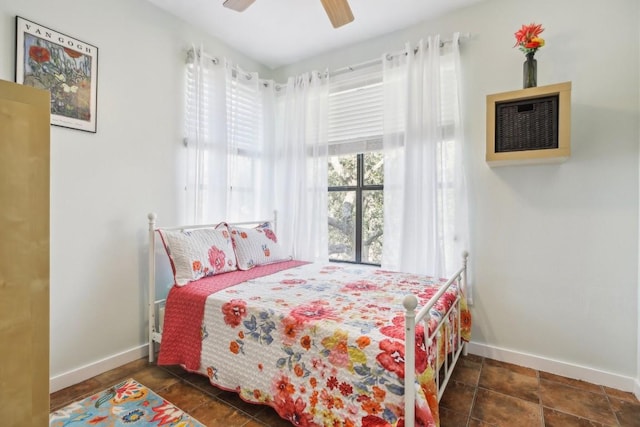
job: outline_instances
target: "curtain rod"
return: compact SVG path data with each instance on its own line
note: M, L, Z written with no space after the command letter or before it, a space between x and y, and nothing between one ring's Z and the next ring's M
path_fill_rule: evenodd
M370 60L366 61L353 65L340 68L329 72L329 76L334 76L358 70L359 69L364 68L375 65L383 61L381 58L377 58ZM386 57L389 60L399 55L406 55L406 52L403 50L402 50L387 54ZM466 40L470 38L470 33L460 33L458 40L459 44L461 40ZM447 44L453 43L453 39L448 39L440 41L440 48ZM417 53L418 49L417 47L413 49L414 53Z
M214 65L218 65L220 63L220 59L218 57L212 56L208 54L196 49L192 47L192 48L188 50L187 54L187 58L194 58L194 55L200 56L201 54L206 59L211 61ZM251 80L253 77L250 73L243 70L236 65L233 65L232 70L237 73L242 73L247 80ZM270 80L260 79L258 80L266 86L269 84Z
M383 61L380 57L375 59L366 61L353 65L340 68L333 71L329 71L324 74L328 77L355 71L359 69L369 67L381 62ZM218 65L220 61L219 57L212 56L193 47L186 53L188 57L195 55L202 55L207 59L211 60L214 65ZM277 90L278 90L285 86L285 84L277 83L272 80L259 79L260 83L266 86L272 83ZM387 54L386 58L390 60L394 57L408 54L403 50L401 50L396 52ZM231 69L236 72L243 73L247 79L251 79L252 75L235 65ZM462 40L466 40L470 38L470 33L460 33L458 40L458 44ZM453 43L453 39L448 39L440 41L440 48L447 44ZM418 50L417 46L413 50L415 54Z

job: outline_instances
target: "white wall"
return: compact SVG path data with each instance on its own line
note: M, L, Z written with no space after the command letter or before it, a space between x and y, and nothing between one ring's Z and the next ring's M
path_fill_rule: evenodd
M230 57L248 69L265 70L261 66L216 41L196 31L143 0L60 0L53 2L42 0L0 0L0 78L14 81L15 17L17 15L99 47L98 80L97 134L52 126L51 144L51 376L55 378L70 371L80 371L79 375L69 377L72 382L93 372L82 368L120 353L140 347L146 340L146 221L148 211L156 211L164 224L175 224L180 214L182 135L181 131L183 67L186 49L193 43L203 42L208 52ZM64 381L53 388L66 385Z
M472 245L470 249L474 276L473 341L485 354L533 363L577 377L591 370L590 380L598 380L600 370L613 383L629 389L638 375L638 226L639 58L639 4L637 0L569 0L559 1L491 0L402 31L277 70L278 79L310 69L334 69L378 57L382 52L399 50L405 41L415 42L423 36L436 33L469 32L473 37L462 45L467 146L471 192ZM515 30L533 21L544 25L547 45L537 53L539 86L572 80L572 156L565 164L490 168L485 162L485 95L521 88L523 54L513 47Z

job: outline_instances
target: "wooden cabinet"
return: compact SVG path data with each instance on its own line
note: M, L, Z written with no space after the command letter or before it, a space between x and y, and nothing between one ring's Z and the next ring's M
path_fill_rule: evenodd
M49 92L0 80L0 349L0 418L4 426L48 426L49 402L49 255L50 99Z
M486 151L486 160L489 165L496 166L516 164L562 162L570 157L571 95L571 82L488 95L486 103L487 120Z

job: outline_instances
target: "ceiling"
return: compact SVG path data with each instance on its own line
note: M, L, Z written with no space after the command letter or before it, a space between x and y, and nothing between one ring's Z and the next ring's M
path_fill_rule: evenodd
M436 17L455 9L461 8L482 0L348 0L355 18L353 22L337 29L333 28L319 0L258 0L242 13L223 7L223 0L147 0L155 5L179 17L260 63L273 69L296 62L341 47L393 32Z

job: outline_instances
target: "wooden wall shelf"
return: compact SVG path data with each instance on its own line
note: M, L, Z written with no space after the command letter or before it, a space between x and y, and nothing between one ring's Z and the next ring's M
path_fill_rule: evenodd
M497 166L519 164L552 163L565 161L570 157L571 95L571 82L487 95L486 150L486 161L491 166Z

